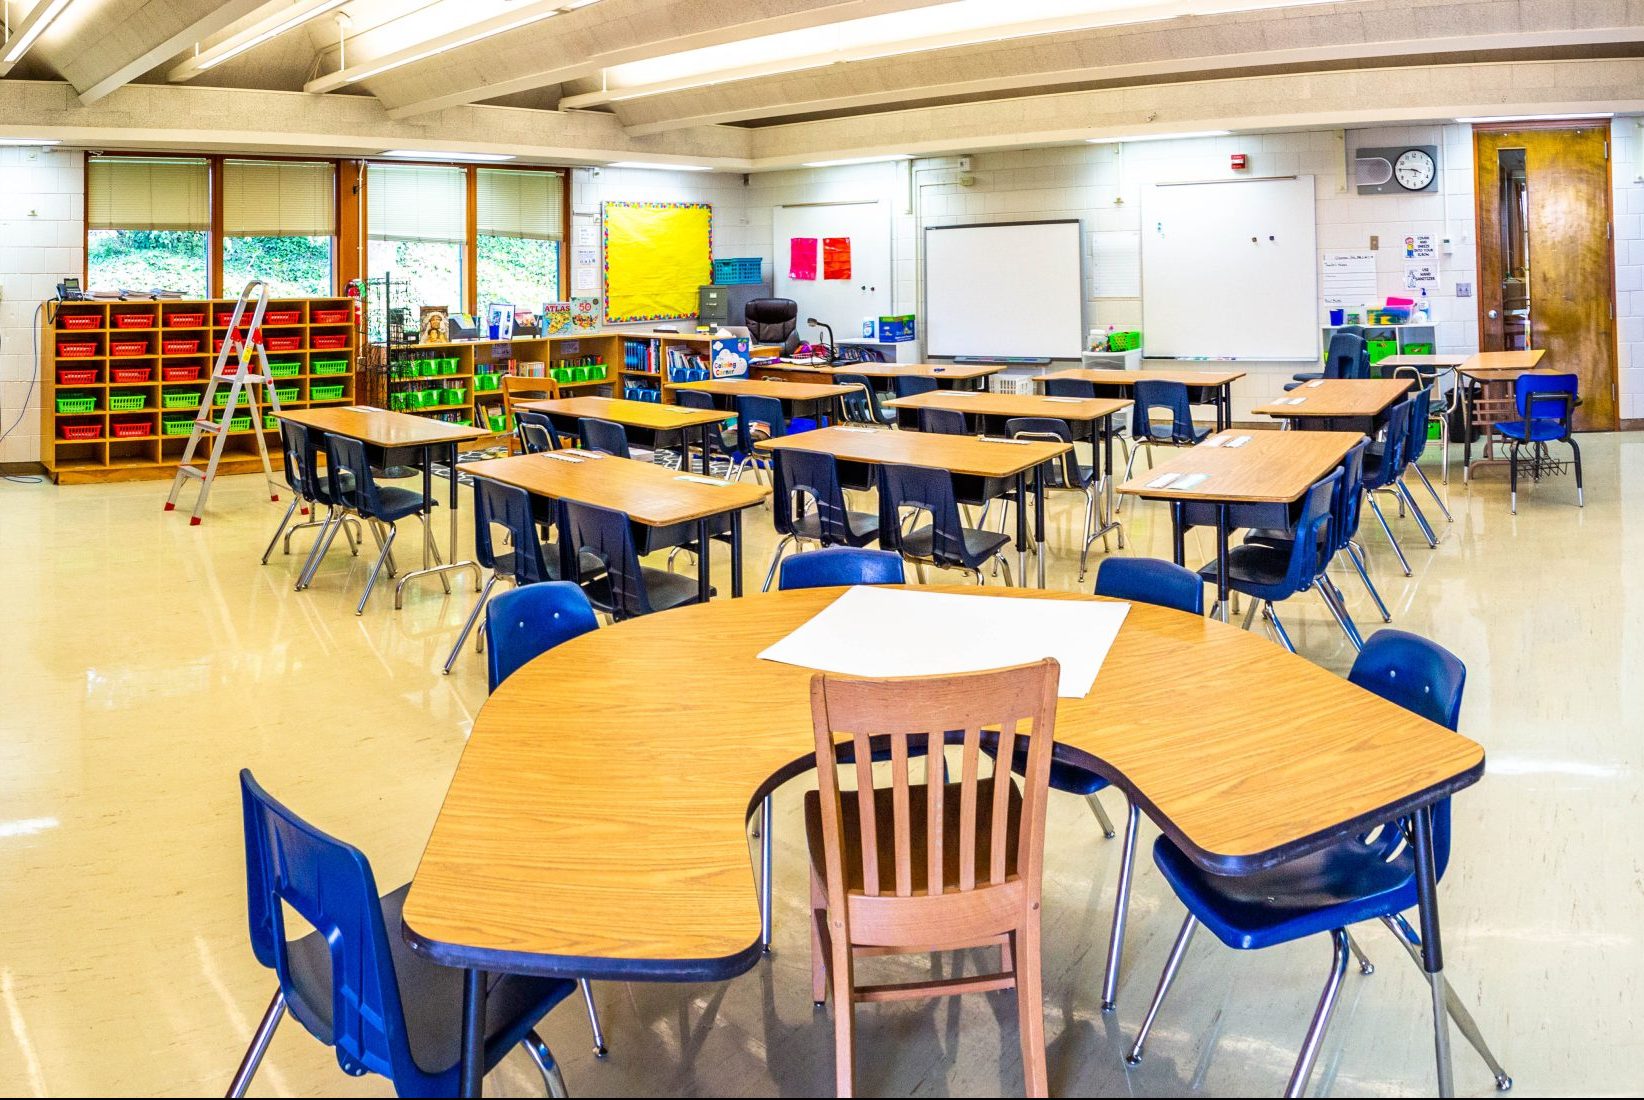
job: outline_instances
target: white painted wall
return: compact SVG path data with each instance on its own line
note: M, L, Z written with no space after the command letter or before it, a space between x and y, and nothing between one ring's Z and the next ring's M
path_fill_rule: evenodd
M1634 119L1617 119L1613 126L1612 165L1614 200L1618 366L1619 416L1624 419L1644 419L1644 124Z

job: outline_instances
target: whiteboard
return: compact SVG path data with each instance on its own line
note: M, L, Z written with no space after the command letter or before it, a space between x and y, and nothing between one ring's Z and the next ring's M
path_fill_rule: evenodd
M1078 220L926 227L924 244L926 349L930 357L973 356L992 358L1080 358L1083 333L1082 233Z
M891 223L888 203L881 201L800 204L779 206L773 212L773 285L775 297L793 299L798 305L802 338L823 338L804 323L812 316L832 326L836 340L862 338L864 321L890 314L892 302L890 243ZM820 267L815 279L792 279L790 272L790 242L794 237L818 239L843 236L851 242L851 279L822 279Z
M1148 357L1196 357L1312 360L1319 357L1319 341L1314 176L1214 182L1152 184L1143 190L1142 277L1143 346Z

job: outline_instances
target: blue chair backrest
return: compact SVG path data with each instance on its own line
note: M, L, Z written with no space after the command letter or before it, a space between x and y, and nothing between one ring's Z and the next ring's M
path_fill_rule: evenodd
M348 1073L374 1072L394 1079L402 1094L418 1095L417 1081L427 1081L412 1061L397 980L375 880L369 863L361 851L316 829L271 797L246 769L240 772L245 848L250 939L257 961L274 970L293 1015L315 1036L335 1048L339 1065ZM330 952L330 1026L306 1000L317 992L300 988L294 982L287 946L284 906L288 906L323 936Z
M327 433L325 439L327 458L327 482L331 498L339 504L367 516L374 516L381 512L380 494L369 465L364 444L358 440L343 436Z
M933 408L919 408L918 413L918 425L921 432L936 434L961 435L969 434L964 414L956 410Z
M1406 446L1407 462L1418 462L1424 454L1428 440L1428 424L1431 410L1432 390L1418 383L1414 387L1411 395L1414 399Z
M787 435L787 425L780 400L771 397L739 394L734 399L735 409L745 445L750 446L752 425L756 422L766 424L771 438Z
M905 584L905 574L902 559L897 554L882 550L837 546L788 556L782 561L778 590L785 590L865 584Z
M1466 666L1448 650L1425 638L1397 629L1383 628L1367 638L1348 675L1348 681L1439 725L1456 730L1466 681ZM1450 800L1446 798L1434 804L1433 833L1437 873L1442 875L1450 854ZM1396 844L1398 829L1383 829L1389 850Z
M502 593L489 602L486 609L486 626L488 642L488 690L493 691L519 668L541 654L569 640L598 628L598 620L585 594L577 584L569 581L551 581L527 585Z
M1201 616L1204 612L1204 582L1198 574L1171 561L1148 558L1110 558L1104 559L1099 567L1094 590L1096 595L1152 604Z
M1342 478L1342 472L1339 467L1314 484L1305 495L1297 521L1283 585L1292 594L1306 590L1328 562L1331 552L1332 506L1335 500L1336 489Z
M315 450L306 426L290 420L279 420L282 445L282 456L286 481L294 493L309 500L325 500L315 472Z
M1336 498L1332 508L1332 553L1345 549L1348 543L1357 533L1360 521L1364 490L1364 456L1369 445L1368 439L1361 439L1345 455L1340 468L1342 476L1336 491Z
M689 390L681 389L675 391L675 402L682 407L705 410L715 410L717 406L712 395L699 390Z
M1346 330L1338 329L1332 334L1322 375L1327 378L1357 379L1368 377L1369 371L1367 345L1362 336Z
M775 530L782 535L794 534L793 494L803 494L815 509L824 545L846 543L850 537L846 504L838 472L837 460L830 454L784 449L777 451L774 469L772 505Z
M538 453L562 449L563 443L551 418L545 414L528 410L517 410L515 414L517 429L519 433L521 446L525 453Z
M860 423L877 423L883 421L883 413L876 390L865 375L846 373L834 373L833 382L838 385L856 387L856 391L843 397L846 419Z
M900 550L902 546L900 514L902 508L916 508L928 512L932 529L932 558L938 565L976 567L966 550L962 522L954 489L952 474L946 470L884 464L879 467L880 529L880 544L888 549Z
M1071 427L1065 421L1051 417L1017 417L1006 419L1005 430L1007 437L1073 443ZM1058 459L1041 463L1041 472L1047 487L1083 488L1080 474L1073 451L1067 451Z
M1144 379L1136 382L1133 391L1134 407L1132 421L1132 438L1188 443L1193 441L1193 428L1188 389L1184 382L1156 379ZM1167 432L1152 422L1151 415L1156 408L1170 412L1171 423Z
M898 398L904 398L934 391L939 387L935 379L919 376L911 376L897 375L892 378L893 390Z
M1574 400L1579 394L1579 378L1574 374L1541 375L1526 373L1519 376L1515 383L1515 398L1517 410L1521 419L1556 420L1567 424L1573 418Z
M620 620L647 614L652 610L642 569L639 563L630 520L624 513L592 505L561 500L562 513L561 540L569 531L570 545L561 549L575 559L579 551L585 550L600 558L606 567L613 609L613 618Z
M1044 383L1045 396L1083 398L1088 399L1096 397L1096 388L1094 383L1075 378L1047 378Z
M1383 458L1375 476L1365 478L1366 489L1377 489L1394 483L1405 468L1415 402L1413 397L1406 397L1388 410L1382 449Z
M549 579L530 494L524 489L483 478L474 478L475 547L478 564L488 569L496 568L497 554L494 539L494 526L507 529L511 539L514 565L513 580L522 585L538 583Z
M602 419L589 417L579 419L579 431L581 448L624 458L631 458L626 432L622 425Z

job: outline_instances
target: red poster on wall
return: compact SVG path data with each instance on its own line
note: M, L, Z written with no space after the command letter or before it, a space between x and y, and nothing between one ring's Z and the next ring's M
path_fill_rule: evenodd
M818 257L818 240L814 238L790 238L790 249L789 278L795 280L813 280L817 279Z
M847 280L852 277L851 262L851 243L849 238L839 237L831 237L822 239L822 273L824 279L834 279Z

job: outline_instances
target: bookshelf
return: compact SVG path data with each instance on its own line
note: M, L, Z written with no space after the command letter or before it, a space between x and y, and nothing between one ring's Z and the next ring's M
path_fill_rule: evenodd
M180 459L234 309L234 299L141 301L80 301L51 303L44 315L41 334L42 461L56 484L171 478ZM357 335L354 300L344 297L270 299L262 327L271 371L276 377L283 409L347 404L354 400ZM230 474L261 470L252 432L269 433L271 454L277 452L277 426L267 416L263 425L250 424L230 433L218 472Z

